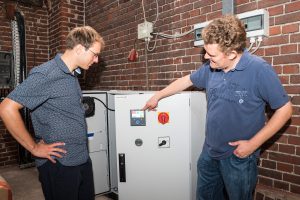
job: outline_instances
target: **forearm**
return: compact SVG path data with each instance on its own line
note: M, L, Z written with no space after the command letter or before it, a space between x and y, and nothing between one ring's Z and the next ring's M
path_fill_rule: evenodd
M263 128L252 138L251 138L249 142L255 147L255 149L259 148L262 144L278 132L283 126L290 118L292 114L292 106L290 102L287 103L287 104L275 111L275 112L271 118Z
M11 100L5 100L1 103L0 110L0 115L7 129L12 136L25 148L32 153L34 149L36 144L30 134L27 130L20 114L18 109L7 106L8 105L9 105Z
M193 85L193 84L190 79L190 75L187 75L173 82L168 86L162 90L158 91L155 95L158 99L159 100L168 96L170 96L176 93L180 92Z

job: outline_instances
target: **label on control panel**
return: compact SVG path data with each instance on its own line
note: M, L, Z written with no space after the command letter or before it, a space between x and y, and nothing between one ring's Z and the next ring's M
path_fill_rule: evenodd
M131 126L146 126L146 120L145 111L141 110L130 110L130 120Z

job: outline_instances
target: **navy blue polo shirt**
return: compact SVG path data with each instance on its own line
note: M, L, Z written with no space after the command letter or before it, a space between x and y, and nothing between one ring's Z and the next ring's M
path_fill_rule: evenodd
M66 146L61 146L68 152L61 158L55 158L65 166L74 166L82 164L88 160L87 137L87 128L84 114L84 110L81 101L82 94L77 77L72 74L61 59L61 55L56 55L55 58L43 64L32 69L27 79L8 95L9 98L23 105L31 110L31 116L35 134L38 139L43 139L46 143L61 142L65 142ZM40 166L48 160L37 158L36 161L37 166Z
M278 109L287 103L289 99L276 73L271 66L264 60L254 55L245 50L235 69L231 70L226 73L222 70L217 70L210 68L209 62L205 63L201 68L191 74L190 78L193 84L197 87L206 89L207 99L207 110L206 133L204 148L203 150L208 152L211 157L218 159L222 159L228 157L236 147L232 147L227 143L239 140L247 140L253 137L265 124L265 106L268 103L272 109Z

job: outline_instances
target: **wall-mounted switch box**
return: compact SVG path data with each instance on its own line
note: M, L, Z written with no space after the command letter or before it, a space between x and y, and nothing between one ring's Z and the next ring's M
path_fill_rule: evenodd
M138 39L141 39L152 38L151 32L152 34L153 30L153 23L145 21L142 23L138 24Z
M256 10L243 13L237 15L238 18L245 24L245 28L247 33L247 37L268 36L269 36L269 15L268 11L264 9L259 9L261 10ZM197 24L194 25L195 35L194 47L195 46L202 46L204 43L201 36L202 29L210 23L211 21L201 23Z
M203 39L202 41L202 36L201 34L204 27L208 25L211 21L206 21L208 22L205 22L197 24L194 25L195 35L194 47L195 46L200 46L204 44Z
M256 10L243 13L237 15L239 19L244 22L246 31L247 33L247 37L265 36L269 36L269 13L268 11L264 9L259 9L261 10Z

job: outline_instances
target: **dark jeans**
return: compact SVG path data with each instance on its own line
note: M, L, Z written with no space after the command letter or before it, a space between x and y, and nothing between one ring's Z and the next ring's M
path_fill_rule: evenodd
M198 170L197 195L197 200L223 200L227 199L234 200L253 200L253 191L254 191L257 179L257 157L253 154L246 158L238 158L233 154L229 157L225 159L221 160L217 160L210 157L207 153L204 152L200 155L197 166Z
M87 163L77 166L65 166L57 161L54 165L52 162L48 161L44 164L38 168L39 174L39 179L42 185L43 192L46 200L94 200L95 198L93 177L92 164L90 158Z

